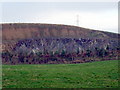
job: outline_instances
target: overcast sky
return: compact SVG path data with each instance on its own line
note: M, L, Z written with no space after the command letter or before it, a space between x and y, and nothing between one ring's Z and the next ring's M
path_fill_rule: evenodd
M79 15L79 26L82 27L93 29L106 31L118 33L118 3L116 2L30 2L22 2L24 3L18 2L5 2L7 3L2 3L2 23L19 23L17 22L24 23L41 23L58 24L75 25L76 27L77 23L76 21L77 19L77 15Z

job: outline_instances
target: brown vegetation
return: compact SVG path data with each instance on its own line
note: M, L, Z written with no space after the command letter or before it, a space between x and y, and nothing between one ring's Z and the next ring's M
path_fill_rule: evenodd
M18 23L14 24L2 24L2 52L2 58L3 64L23 64L21 63L28 64L42 64L46 63L50 64L59 63L80 63L94 61L107 60L114 59L118 59L119 51L120 49L118 39L119 34L118 34L107 32L92 30L80 27L74 26L61 25L49 24L33 24L21 23Z

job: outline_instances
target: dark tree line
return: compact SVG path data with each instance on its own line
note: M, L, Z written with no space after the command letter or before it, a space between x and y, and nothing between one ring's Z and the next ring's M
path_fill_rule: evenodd
M98 41L96 44L94 40L86 39L71 39L67 38L63 39L64 38L60 39L44 39L32 40L30 39L17 42L12 48L13 49L8 50L4 50L2 53L2 60L3 64L43 64L62 63L78 63L94 61L103 60L117 59L117 57L119 54L120 49L119 47L115 47L115 48L111 45L107 45L107 47L105 42L105 45L102 43L106 41L102 40L95 40ZM91 45L91 47L87 48L87 47ZM58 43L60 44L58 48ZM89 44L92 43L93 43L93 45ZM100 44L101 44L101 46L97 45ZM87 46L84 46L85 45Z
M83 62L87 62L85 61L92 57L93 58L99 58L103 59L107 57L108 57L108 59L112 58L109 56L116 57L117 57L117 55L115 51L111 51L103 49L100 49L96 48L95 52L90 50L86 50L81 52L66 53L68 52L64 51L63 49L61 53L58 52L54 53L53 52L49 53L45 52L47 53L43 53L39 52L35 53L32 52L28 54L28 53L21 52L19 53L11 53L8 51L3 52L2 55L3 64L41 64L50 63L48 62L53 63L64 63L64 61L68 63L72 63L72 61L77 60L82 60Z

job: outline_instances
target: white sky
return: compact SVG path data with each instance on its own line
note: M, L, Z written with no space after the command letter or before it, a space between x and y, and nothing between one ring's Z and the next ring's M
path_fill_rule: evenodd
M93 29L106 31L118 33L118 2L8 2L10 3L6 2L3 3L2 4L2 22L0 19L0 22L5 23L14 23L18 22L25 23L42 23L57 24L76 25L77 25L76 19L77 21L77 15L79 15L79 26L81 27Z

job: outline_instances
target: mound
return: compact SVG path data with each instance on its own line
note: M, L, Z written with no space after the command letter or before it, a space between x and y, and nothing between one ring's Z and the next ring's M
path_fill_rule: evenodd
M38 24L30 23L32 24L26 23L16 23L14 24L2 24L2 38L3 44L2 42L3 49L2 47L3 54L2 52L3 63L8 64L17 64L21 63L32 64L54 63L78 63L94 61L107 60L114 59L118 59L119 51L120 49L118 39L119 34L112 33L95 30L74 26L63 25L47 24Z

